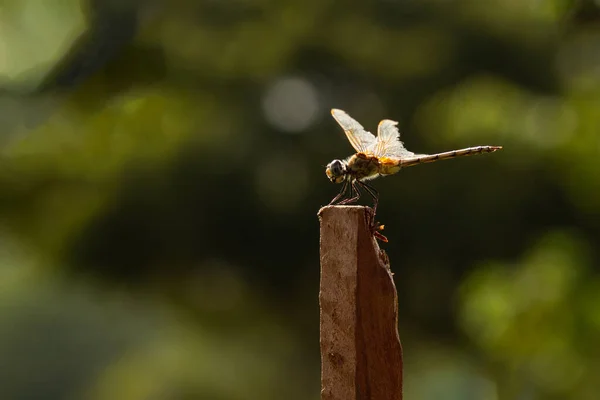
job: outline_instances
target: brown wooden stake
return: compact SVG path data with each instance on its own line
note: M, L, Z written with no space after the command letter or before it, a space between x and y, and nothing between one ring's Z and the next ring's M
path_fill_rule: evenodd
M371 215L371 209L360 206L326 206L319 211L320 229L321 278L319 299L320 303L321 396L321 400L402 400L402 376L403 370L402 349L398 333L398 316L397 293L386 255L379 247L368 228L366 217Z

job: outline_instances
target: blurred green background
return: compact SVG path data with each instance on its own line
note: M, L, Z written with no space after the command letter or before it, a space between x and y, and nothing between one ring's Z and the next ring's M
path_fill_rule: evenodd
M368 2L313 0L109 0L2 0L0 10L0 398L112 400L197 399L319 399L318 294L319 264L317 211L340 190L325 179L324 167L331 159L349 156L353 151L328 109L341 107L371 131L383 117L397 120L407 148L420 154L476 145L504 145L496 154L420 166L374 182L381 194L379 214L391 243L386 244L399 293L400 330L405 356L405 398L410 399L597 399L600 360L600 0L383 0Z

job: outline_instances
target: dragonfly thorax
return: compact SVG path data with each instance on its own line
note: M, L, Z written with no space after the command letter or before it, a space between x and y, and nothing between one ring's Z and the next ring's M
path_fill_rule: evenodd
M344 161L336 159L329 163L326 168L326 174L330 181L334 183L339 183L343 182L346 178L347 172L347 163Z

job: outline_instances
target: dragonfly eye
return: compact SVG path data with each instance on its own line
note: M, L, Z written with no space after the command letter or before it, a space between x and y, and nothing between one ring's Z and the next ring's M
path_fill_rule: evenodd
M341 183L344 179L346 173L344 163L340 160L334 160L327 165L326 172L327 177L334 183Z

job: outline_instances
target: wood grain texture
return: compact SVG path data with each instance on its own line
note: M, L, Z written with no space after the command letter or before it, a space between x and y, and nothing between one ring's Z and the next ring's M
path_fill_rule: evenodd
M402 351L397 326L397 293L385 253L380 249L367 226L366 218L372 210L361 206L326 206L319 211L321 226L321 278L319 299L320 305L321 388L321 400L402 400Z

